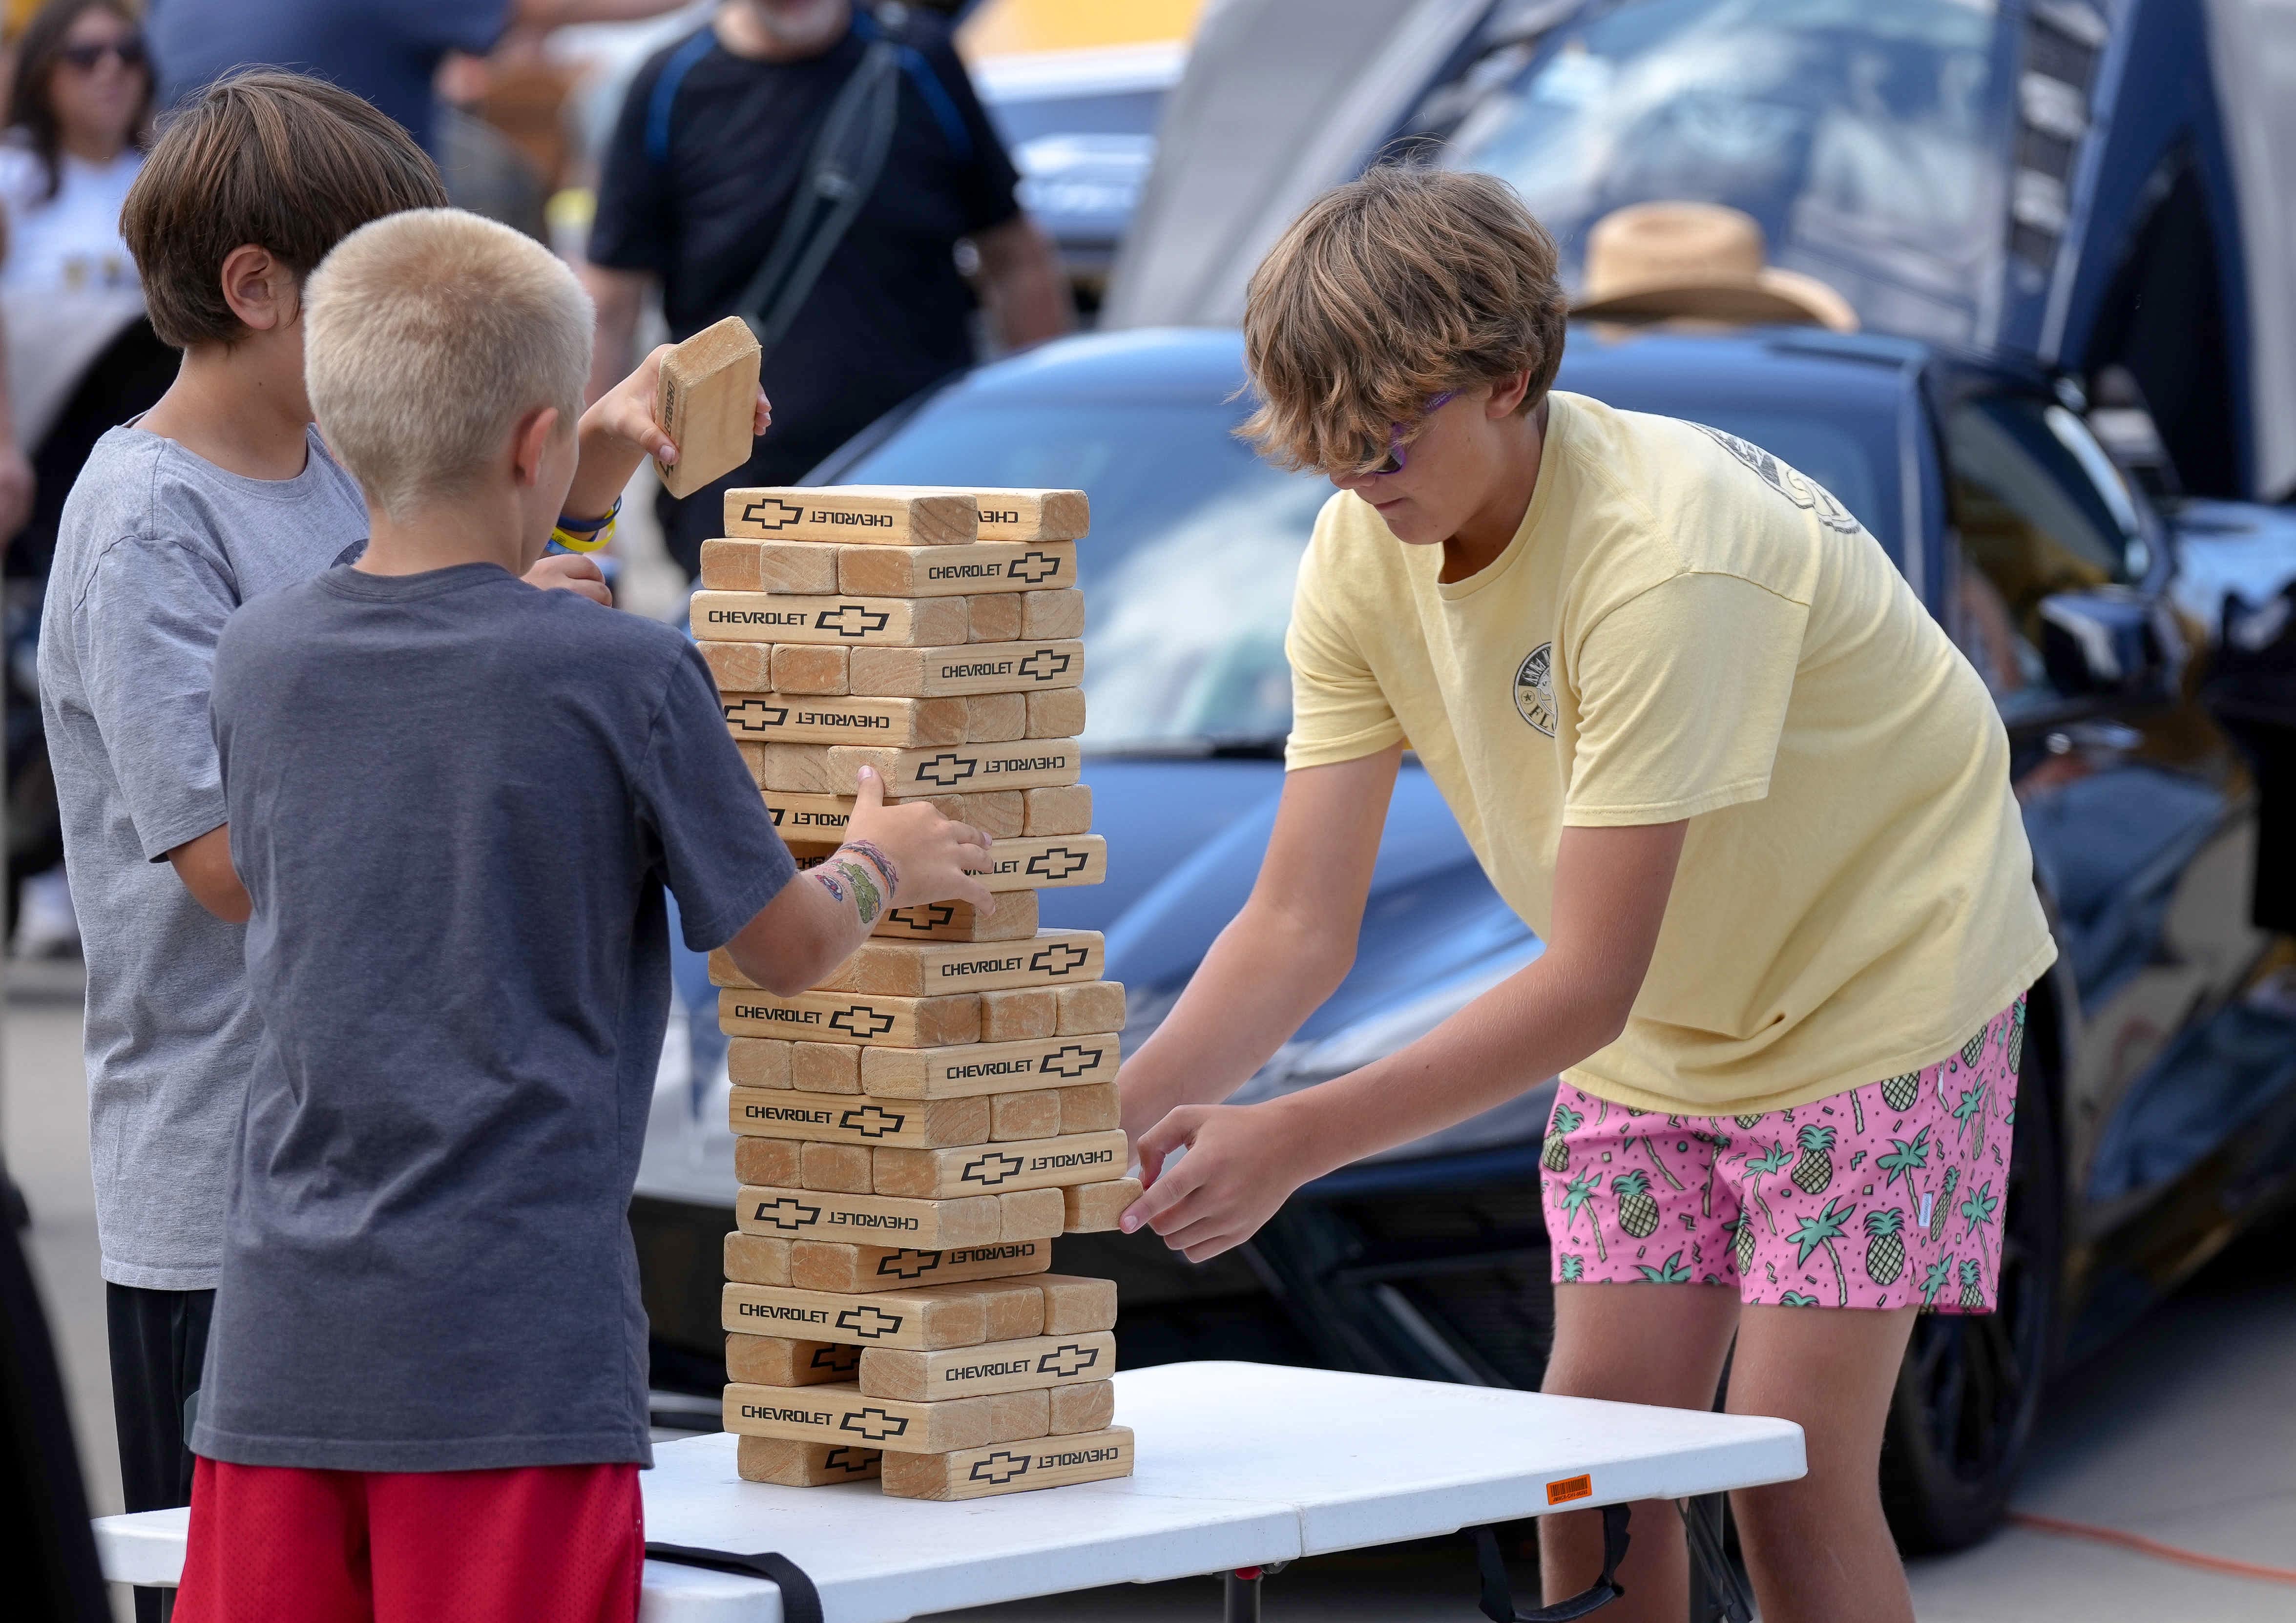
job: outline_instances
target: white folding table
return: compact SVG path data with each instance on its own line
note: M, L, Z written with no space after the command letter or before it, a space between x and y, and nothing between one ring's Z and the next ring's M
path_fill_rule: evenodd
M893 1623L922 1614L1108 1586L1268 1567L1308 1556L1450 1533L1464 1528L1642 1499L1682 1499L1800 1477L1806 1469L1801 1429L1786 1421L1564 1398L1529 1393L1254 1364L1202 1362L1119 1373L1115 1420L1136 1432L1136 1473L1128 1479L950 1504L892 1499L872 1482L801 1489L744 1483L735 1474L735 1438L723 1432L661 1445L643 1485L649 1540L744 1553L774 1550L795 1562L817 1585L826 1623ZM641 1623L783 1623L779 1590L770 1581L648 1561ZM179 1509L98 1519L94 1526L106 1578L117 1582L169 1586L180 1578L188 1512Z

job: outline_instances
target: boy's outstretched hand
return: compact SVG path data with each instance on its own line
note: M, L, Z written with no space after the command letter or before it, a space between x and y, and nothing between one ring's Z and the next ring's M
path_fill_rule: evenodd
M993 896L973 874L988 866L990 839L972 826L947 818L928 802L914 801L886 807L882 780L873 768L863 767L859 775L855 804L847 826L846 843L866 842L882 849L898 870L895 898L901 906L956 900L984 907L993 905Z
M1255 1105L1191 1105L1176 1108L1138 1139L1136 1147L1146 1193L1122 1214L1119 1225L1126 1234L1149 1227L1192 1262L1202 1262L1249 1240L1299 1186L1321 1172L1303 1152L1300 1135L1283 1119L1280 1100ZM1183 1147L1187 1153L1167 1169L1167 1161Z
M568 502L568 512L580 517L604 511L622 488L641 458L650 456L674 466L681 455L655 418L661 359L673 347L664 344L654 348L632 373L587 407L580 424L582 459ZM770 402L761 387L757 396L751 432L753 437L766 434L772 422ZM621 455L611 461L627 463L615 480L609 455L618 449ZM592 476L594 457L599 463L594 481Z

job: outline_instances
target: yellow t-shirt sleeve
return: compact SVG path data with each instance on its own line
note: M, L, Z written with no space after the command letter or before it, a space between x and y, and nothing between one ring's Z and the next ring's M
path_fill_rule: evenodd
M1349 635L1343 612L1332 601L1320 545L1311 546L1300 571L1285 649L1292 674L1293 714L1285 758L1286 770L1335 764L1375 754L1404 739L1404 730L1355 639Z
M1766 796L1803 644L1808 607L1733 575L1703 573L1673 577L1611 610L1585 635L1570 675L1578 699L1579 734L1563 814L1566 826L1636 825L1670 822Z

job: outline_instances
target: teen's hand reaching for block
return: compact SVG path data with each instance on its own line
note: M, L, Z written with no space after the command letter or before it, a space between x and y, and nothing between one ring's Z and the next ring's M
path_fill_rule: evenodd
M612 607L612 598L599 564L590 556L569 553L545 555L522 577L526 583L539 589L570 590L604 606Z
M1203 1261L1243 1242L1268 1220L1294 1190L1321 1171L1303 1152L1300 1138L1282 1119L1281 1100L1250 1106L1187 1105L1173 1110L1136 1141L1144 1194L1123 1213L1119 1225L1128 1234L1147 1226L1193 1263ZM1187 1152L1174 1163L1172 1157L1184 1147Z

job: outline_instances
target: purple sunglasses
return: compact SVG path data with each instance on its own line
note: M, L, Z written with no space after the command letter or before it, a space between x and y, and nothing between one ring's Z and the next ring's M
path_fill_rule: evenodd
M1371 471L1374 477L1385 477L1400 471L1406 463L1405 446L1403 440L1406 425L1391 422L1390 451L1387 460ZM1459 390L1446 390L1430 399L1423 407L1419 415L1422 420L1456 398Z

